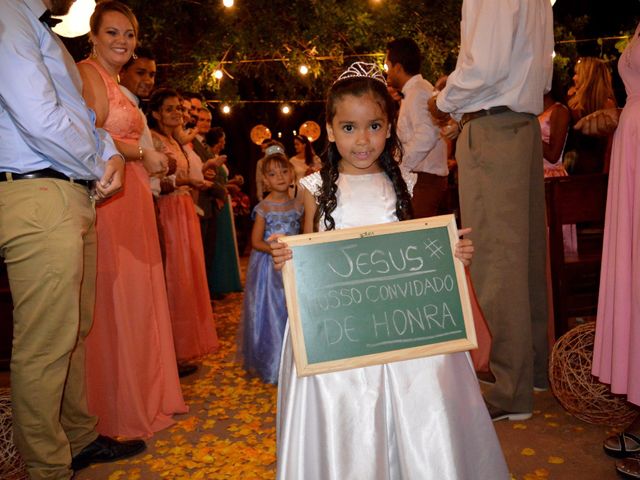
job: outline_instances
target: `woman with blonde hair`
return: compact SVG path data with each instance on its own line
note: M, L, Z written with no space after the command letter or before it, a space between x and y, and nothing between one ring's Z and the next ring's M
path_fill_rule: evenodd
M616 103L612 83L610 68L604 61L594 57L585 57L578 60L575 67L574 85L569 92L570 97L568 103L573 123L597 110L616 107ZM602 137L585 135L578 132L572 132L570 139L570 145L567 150L573 150L575 158L569 168L571 174L599 173L608 171L611 143L611 136Z
M100 417L96 429L104 435L131 437L150 437L154 432L174 424L172 414L187 412L179 382L164 274L149 178L149 174L163 174L166 168L167 157L152 148L145 148L139 145L144 123L137 108L118 86L118 73L132 56L137 42L138 22L129 7L117 1L108 0L98 3L90 21L92 54L78 65L83 81L83 95L88 105L96 114L96 125L108 131L126 160L126 182L122 192L97 207L97 264L96 297L93 326L86 340L87 399L90 411Z

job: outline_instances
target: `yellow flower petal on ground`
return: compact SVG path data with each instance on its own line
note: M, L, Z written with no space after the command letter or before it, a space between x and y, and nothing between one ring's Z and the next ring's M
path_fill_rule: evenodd
M562 457L552 456L551 455L548 459L548 463L553 464L563 464L565 461Z
M126 474L126 471L122 470L116 470L109 475L108 480L119 480L123 478Z
M527 447L527 448L522 449L521 454L522 455L527 456L531 456L535 455L535 450Z
M516 430L526 430L527 428L528 427L524 424L520 423L514 423L513 425L513 429Z

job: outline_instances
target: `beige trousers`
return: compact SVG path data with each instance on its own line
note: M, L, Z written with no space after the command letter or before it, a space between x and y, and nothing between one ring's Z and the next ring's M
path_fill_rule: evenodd
M533 385L546 386L547 356L547 295L545 270L546 254L545 205L541 135L537 118L532 115L508 112L479 118L466 123L457 142L456 151L459 168L459 189L462 226L474 228L470 236L475 246L471 275L480 305L493 335L490 366L497 382L485 392L485 398L490 404L510 412L531 412L533 408Z
M31 179L0 182L0 253L5 257L14 307L13 317L14 331L11 365L11 386L15 443L26 463L31 479L70 479L72 474L70 467L72 457L97 437L94 427L97 420L88 413L86 403L84 341L92 322L95 290L96 260L95 210L85 187L62 180L52 179Z

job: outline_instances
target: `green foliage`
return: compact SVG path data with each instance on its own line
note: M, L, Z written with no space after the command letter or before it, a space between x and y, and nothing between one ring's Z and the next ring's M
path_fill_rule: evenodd
M347 64L357 60L376 61L382 66L387 40L402 36L413 37L421 47L425 58L423 74L432 81L454 67L458 47L461 0L432 0L428 2L410 2L398 0L272 0L263 2L236 0L234 7L225 9L221 0L157 0L153 1L129 0L129 4L137 15L141 25L141 42L154 50L158 60L160 81L185 90L202 90L209 96L223 100L284 99L321 100L327 88ZM214 79L211 74L221 66L226 73L221 81ZM301 76L297 70L302 63L311 69L307 76Z

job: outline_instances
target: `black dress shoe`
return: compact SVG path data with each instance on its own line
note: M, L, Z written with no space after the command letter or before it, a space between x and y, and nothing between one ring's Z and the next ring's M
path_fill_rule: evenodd
M146 449L146 445L144 441L140 440L120 441L105 436L99 435L94 441L82 449L80 453L73 457L71 467L75 471L83 469L94 463L105 463L120 460L134 456L140 453Z
M177 367L179 376L180 378L185 377L194 373L198 370L198 366L193 364L183 363L178 363Z

